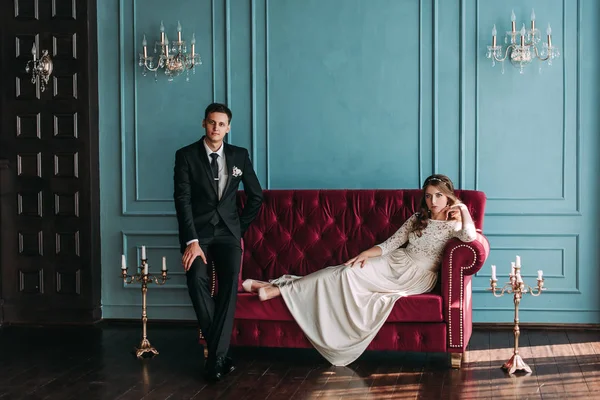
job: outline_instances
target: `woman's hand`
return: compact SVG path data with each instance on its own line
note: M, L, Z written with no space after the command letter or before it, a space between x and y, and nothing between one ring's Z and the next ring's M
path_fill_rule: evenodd
M445 213L445 220L449 220L454 217L454 213L461 213L463 209L467 210L466 204L462 203L457 203L450 206L447 206L441 211Z
M362 252L357 256L352 258L346 262L345 261L344 265L353 267L357 264L359 264L362 269L364 267L364 263L369 259L369 256L364 253L366 252Z

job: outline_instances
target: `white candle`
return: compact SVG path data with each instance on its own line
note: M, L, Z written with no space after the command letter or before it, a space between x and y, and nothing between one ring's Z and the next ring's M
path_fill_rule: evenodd
M497 30L495 24L493 25L492 34L492 47L496 47L496 40Z
M513 276L515 275L515 262L511 262L511 271L510 275Z
M191 41L191 53L193 58L195 54L195 45L196 41L195 37L195 33L193 33Z
M127 268L125 255L123 254L121 257L121 268L122 270L126 270Z
M145 263L144 266L144 275L148 275L148 263Z
M166 259L167 258L163 256L162 259L162 270L165 271L167 270Z
M492 278L490 279L494 280L497 280L496 273L496 267L495 265L491 265L492 273Z
M521 266L521 259L519 255L517 255L516 258L516 267L520 268Z
M541 270L539 270L537 271L538 275L538 280L542 280L543 278L543 271Z
M146 250L145 246L142 246L141 249L141 258L142 260L146 260Z
M147 58L147 42L145 34L143 36L143 40L142 42L144 58Z
M511 13L511 27L513 34L516 30L516 16L514 12L514 10L512 10Z

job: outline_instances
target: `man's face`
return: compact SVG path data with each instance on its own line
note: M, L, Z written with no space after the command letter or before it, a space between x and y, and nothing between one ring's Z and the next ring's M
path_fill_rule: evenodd
M202 126L205 130L206 137L210 142L215 144L222 142L226 135L230 130L230 126L227 114L218 112L213 112L208 115L207 118L202 121Z

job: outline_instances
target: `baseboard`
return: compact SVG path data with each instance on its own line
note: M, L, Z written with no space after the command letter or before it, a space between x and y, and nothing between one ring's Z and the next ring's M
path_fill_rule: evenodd
M11 326L46 327L69 326L96 326L101 320L101 308L98 306L87 309L63 309L59 314L55 312L49 313L42 309L26 309L22 307L6 306L5 304L3 312L4 319L0 325L4 327Z
M519 323L520 330L528 329L551 330L600 330L600 324L562 324L554 323L556 324L546 323ZM482 330L500 330L513 329L515 323L473 323L473 329Z
M176 320L154 319L149 319L147 324L151 324L154 327L174 327L178 326L181 327L192 327L197 328L199 324L195 321L191 320ZM107 318L102 320L97 323L101 326L138 326L142 323L140 318L132 319L121 319Z

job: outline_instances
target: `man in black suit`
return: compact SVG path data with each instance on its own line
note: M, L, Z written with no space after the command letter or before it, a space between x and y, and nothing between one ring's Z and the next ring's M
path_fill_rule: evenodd
M180 149L176 152L174 172L174 198L178 223L183 266L186 272L188 290L201 329L207 342L208 354L205 370L207 380L217 381L234 369L232 361L227 355L232 331L237 295L237 285L241 259L241 238L259 211L262 203L262 190L246 149L224 143L223 139L229 131L232 114L228 107L214 102L206 108L202 126L205 130L205 135L199 141ZM210 295L209 268L207 264L207 254L214 262L218 283L218 291L214 301ZM238 187L243 182L247 200L240 217L237 210L236 198Z

